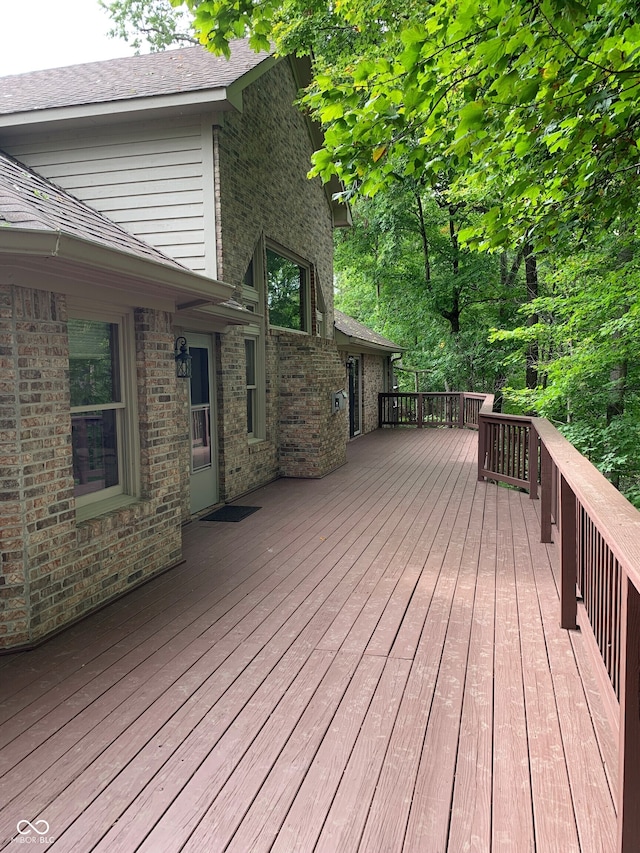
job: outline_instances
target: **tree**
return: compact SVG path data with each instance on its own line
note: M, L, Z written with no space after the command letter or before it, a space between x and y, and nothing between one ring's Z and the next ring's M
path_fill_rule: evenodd
M191 17L185 11L181 11L173 6L170 0L110 0L99 0L99 5L109 13L114 25L108 34L112 37L125 40L138 51L145 42L151 51L160 51L170 46L178 46L198 44L198 39L191 25Z
M555 422L580 451L594 462L615 484L640 506L640 367L637 357L637 344L640 334L640 245L636 236L635 223L626 221L588 247L572 244L564 254L546 258L545 275L546 293L526 305L524 322L512 331L494 331L494 340L519 344L524 354L534 345L538 352L539 386L532 390L507 389L506 395L519 410L534 410Z
M421 371L424 390L460 389L491 390L509 380L517 382L516 371L524 377L524 359L519 357L517 366L510 356L518 347L504 343L489 345L489 330L497 324L510 329L519 322L517 309L527 297L524 283L517 274L518 264L507 258L511 278L502 276L502 266L497 257L471 252L458 245L455 236L460 225L470 214L463 210L453 212L430 192L405 180L372 199L360 198L353 205L353 227L337 236L335 259L336 281L336 305L405 347L404 365Z
M227 52L229 40L248 33L255 49L268 49L272 38L281 52L315 52L315 79L302 101L325 125L325 146L315 157L314 171L326 178L337 173L351 193L373 194L397 179L397 160L404 158L404 175L418 175L434 184L443 168L455 170L452 192L455 200L494 199L479 221L459 236L477 246L490 247L512 243L527 235L536 247L546 244L565 229L586 228L594 221L611 221L620 210L636 205L640 163L640 24L636 23L640 4L635 0L433 0L429 3L385 0L372 6L359 0L342 0L340 5L312 0L170 0L190 10L199 39L214 51Z

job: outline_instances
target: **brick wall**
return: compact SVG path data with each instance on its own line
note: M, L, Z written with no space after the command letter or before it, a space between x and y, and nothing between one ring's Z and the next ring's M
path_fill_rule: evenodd
M221 336L219 343L218 374L217 390L218 394L219 429L218 437L220 472L220 493L223 500L230 500L274 479L278 474L278 435L272 412L273 390L273 362L267 354L266 421L266 439L258 442L249 442L247 437L246 384L244 335L240 328Z
M333 324L333 246L331 209L321 181L307 179L313 149L305 118L293 105L297 92L289 64L284 60L243 92L243 114L226 113L224 125L215 131L216 163L220 194L218 225L222 249L218 260L226 281L238 286L237 299L241 299L241 282L258 243L264 236L308 261L317 274L314 286L322 288L329 329ZM266 440L249 443L246 432L246 404L243 330L231 331L220 337L218 367L220 479L221 498L228 501L278 476L317 476L341 463L345 450L344 432L331 417L330 392L345 386L334 370L339 361L334 343L312 337L269 330L265 321L264 334L266 378Z
M1 493L2 517L0 540L2 567L0 582L2 617L0 628L0 645L29 640L34 618L38 625L42 620L40 603L48 595L59 595L63 589L61 570L66 550L75 544L71 450L69 434L68 350L66 332L66 307L64 298L46 292L3 286L0 291L2 302L2 448L3 472Z
M332 393L344 388L344 367L334 342L285 332L271 333L278 351L279 381L280 472L283 476L298 477L321 477L346 461L346 410L333 413Z
M135 311L136 365L138 396L140 501L80 523L76 519L70 434L70 405L66 298L56 293L0 284L1 445L0 501L3 505L0 538L0 648L30 644L150 576L178 562L181 556L180 503L181 472L177 464L177 397L170 315L143 309Z
M225 113L225 124L217 132L221 208L219 222L224 280L232 284L240 284L261 233L316 265L327 311L333 323L333 244L331 210L325 191L319 179L307 179L313 149L306 120L294 104L298 94L289 64L285 59L243 91L243 113Z
M387 357L368 354L363 354L362 359L363 383L362 392L363 402L362 433L366 434L378 428L378 393L384 391L385 368Z

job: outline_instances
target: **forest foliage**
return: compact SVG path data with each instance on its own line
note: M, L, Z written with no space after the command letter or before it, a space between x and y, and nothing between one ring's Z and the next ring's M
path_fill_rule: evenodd
M122 35L127 26L156 48L196 39L216 52L228 52L230 39L248 35L254 48L313 55L313 82L301 95L300 105L323 124L325 145L314 154L311 176L339 177L354 211L354 227L336 238L337 305L405 347L404 364L421 371L422 386L502 392L509 408L546 415L632 499L640 498L640 424L638 191L640 183L640 1L631 0L337 0L114 0L105 3ZM186 30L174 11L186 11L192 27Z

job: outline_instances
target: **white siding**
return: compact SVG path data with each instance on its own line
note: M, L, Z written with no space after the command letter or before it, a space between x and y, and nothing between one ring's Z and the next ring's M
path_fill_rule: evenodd
M206 186L211 180L211 165L205 159L211 156L211 124L197 116L156 122L135 123L72 133L31 133L4 146L9 153L101 212L131 232L197 272L216 276L215 233L210 233L213 226L213 186Z

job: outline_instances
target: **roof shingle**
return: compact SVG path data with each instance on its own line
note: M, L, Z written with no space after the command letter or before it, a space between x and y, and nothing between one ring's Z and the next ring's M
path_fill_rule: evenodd
M335 328L347 336L371 345L395 352L402 352L403 348L379 334L360 322L336 309L334 310Z
M9 76L0 78L0 114L8 115L15 113L69 106L74 106L228 87L270 56L265 53L256 54L249 46L247 40L238 40L231 43L231 59L215 55L199 46L143 55L70 66Z

